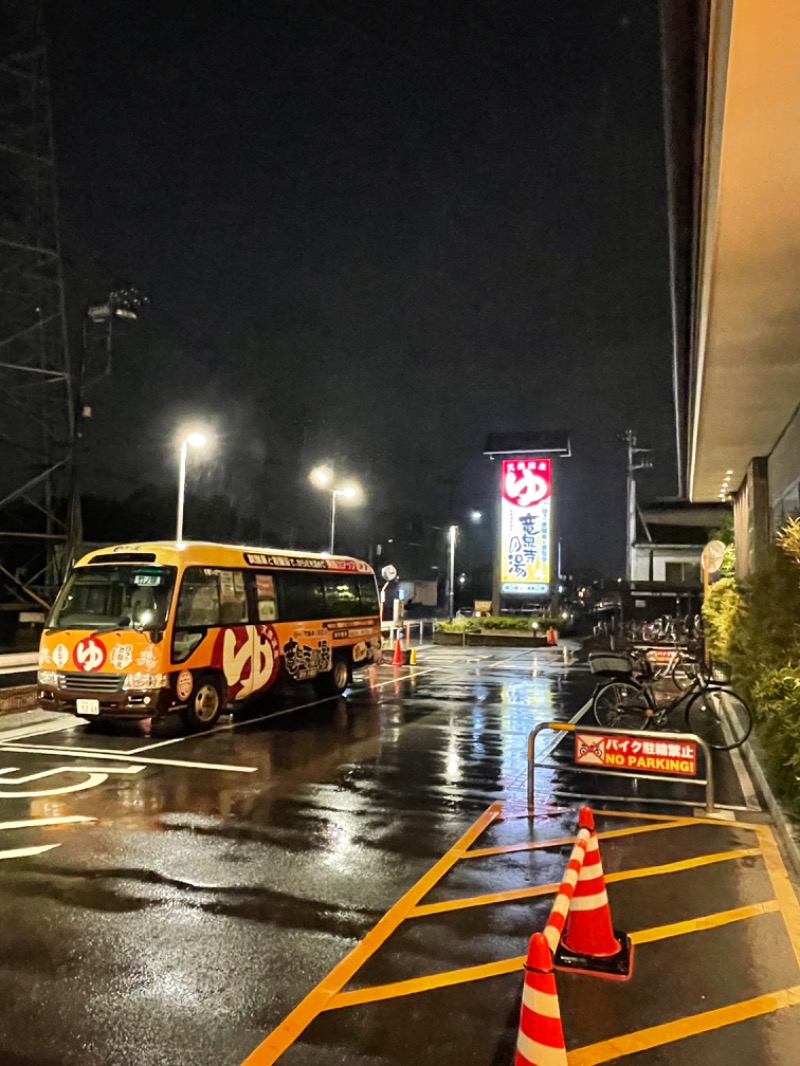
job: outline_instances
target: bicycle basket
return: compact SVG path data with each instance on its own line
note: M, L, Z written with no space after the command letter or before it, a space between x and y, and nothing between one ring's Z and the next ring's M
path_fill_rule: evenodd
M628 654L605 652L589 653L589 663L591 672L599 676L617 676L622 675L629 676L632 672L632 664Z
M727 663L716 661L711 661L709 668L709 677L712 682L725 684L730 683L731 677L731 667Z

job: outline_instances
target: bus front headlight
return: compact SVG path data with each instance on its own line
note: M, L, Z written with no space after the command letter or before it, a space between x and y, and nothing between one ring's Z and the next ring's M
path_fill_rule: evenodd
M54 687L58 687L58 673L53 670L39 670L37 674L37 680L39 685Z

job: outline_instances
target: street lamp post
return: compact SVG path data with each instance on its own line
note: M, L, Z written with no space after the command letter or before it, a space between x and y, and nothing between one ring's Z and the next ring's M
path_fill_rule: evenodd
M330 534L330 545L329 550L332 555L334 553L335 537L336 505L336 500L339 495L347 498L351 498L355 496L357 491L355 487L349 485L342 488L329 490L331 495L331 511Z
M180 543L183 538L183 528L186 470L186 466L188 447L200 448L206 445L206 438L204 434L199 432L192 432L182 438L180 448L178 490L177 507L176 540Z
M337 506L336 502L338 496L352 499L358 495L360 490L356 484L347 484L336 487L333 483L334 477L333 471L327 467L317 467L311 471L310 479L318 487L329 493L331 497L330 524L329 551L333 555L335 548L335 531Z
M458 526L452 525L448 529L449 547L449 581L448 585L449 589L448 597L449 601L449 619L452 621L454 617L454 588L455 566L455 550Z

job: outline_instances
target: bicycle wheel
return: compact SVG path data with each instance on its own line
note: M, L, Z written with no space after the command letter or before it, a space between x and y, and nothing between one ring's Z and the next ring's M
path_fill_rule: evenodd
M712 687L700 692L691 699L686 709L686 722L688 730L705 740L711 748L719 750L730 750L743 744L749 735L752 727L752 715L747 705L741 697L731 690L723 687Z
M651 719L647 698L642 688L630 682L618 681L611 681L598 688L593 697L592 708L595 719L600 726L607 728L632 729L638 730L647 728Z
M698 674L699 664L691 660L678 657L674 662L670 672L670 676L676 687L682 691L688 689Z

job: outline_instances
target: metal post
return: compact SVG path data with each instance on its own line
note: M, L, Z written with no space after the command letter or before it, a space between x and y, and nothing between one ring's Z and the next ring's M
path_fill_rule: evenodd
M185 438L181 444L180 450L178 492L177 509L177 517L176 540L180 543L182 540L183 530L186 466L188 443Z
M455 551L457 528L456 524L449 527L449 618L451 622L454 617L454 584L455 562Z
M330 554L334 554L335 534L336 506L336 499L337 493L335 489L331 491L331 510L330 533L330 546L329 548Z

